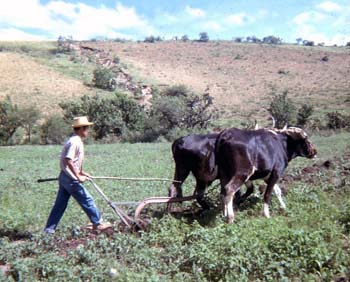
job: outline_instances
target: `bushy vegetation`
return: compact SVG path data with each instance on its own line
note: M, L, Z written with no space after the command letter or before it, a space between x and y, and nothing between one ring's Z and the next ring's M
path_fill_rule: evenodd
M134 100L130 99L124 93L115 93L112 98L104 98L100 96L83 96L80 101L61 103L60 105L64 112L65 120L70 121L76 116L80 116L85 115L95 122L93 127L96 139L101 139L110 135L121 136L125 129L134 130L142 128L145 117L144 113Z
M212 97L207 94L200 96L190 91L185 87L180 85L172 87L166 89L154 98L151 109L147 112L138 105L135 100L122 93L115 93L113 97L105 98L98 96L93 97L87 96L82 97L80 101L61 103L60 106L64 111L64 115L67 121L71 120L75 116L87 115L95 122L94 127L95 138L98 140L112 136L120 138L124 141L135 142L151 142L156 140L162 136L171 140L177 136L177 133L185 133L183 131L207 129L210 123L215 117L215 112L212 108Z
M274 118L276 122L276 127L278 128L282 128L286 125L291 125L295 124L295 118L296 108L292 101L288 97L288 91L284 91L282 94L278 94L274 95L269 108L268 110L270 113Z
M207 32L200 32L199 35L199 40L197 41L202 42L208 42L209 40L209 36Z
M102 67L97 67L93 72L93 80L92 82L95 87L108 90L115 90L116 86L115 76L112 70Z
M25 135L22 142L27 143L31 143L32 131L40 117L40 113L38 109L33 106L25 107L21 108L11 102L11 98L7 97L2 101L0 101L0 145L7 145L11 143L11 139L15 133L17 129L21 127L25 129Z
M151 35L152 36L145 37L144 42L149 43L161 42L162 40L163 39L159 36L155 36Z
M41 140L42 144L62 144L67 137L70 133L71 132L70 125L69 123L64 120L62 116L58 114L53 114L53 115L47 118L44 122L41 127Z
M281 94L274 94L269 106L268 110L274 119L276 123L276 128L282 128L286 125L291 126L297 126L303 128L306 126L311 117L313 113L313 107L307 104L303 104L298 110L296 106L290 98L288 98L288 91L285 91Z
M303 104L298 110L296 120L296 125L299 127L304 128L312 115L314 110L313 111L313 106L307 104Z
M350 127L350 115L345 115L340 113L336 111L332 112L330 112L326 114L326 118L327 122L326 126L330 129L339 129L343 128Z
M269 36L267 36L263 38L262 42L268 44L274 44L272 45L282 44L282 39L278 37L271 35Z
M190 41L189 40L189 36L185 34L185 36L184 34L181 38L181 41L186 42Z

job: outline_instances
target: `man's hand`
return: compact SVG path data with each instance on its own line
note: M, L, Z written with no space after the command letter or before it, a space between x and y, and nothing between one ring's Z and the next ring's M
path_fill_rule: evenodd
M78 180L78 181L82 183L86 181L88 177L85 175L79 175Z
M88 177L86 178L91 178L91 175L84 171L83 172L82 170L81 175Z

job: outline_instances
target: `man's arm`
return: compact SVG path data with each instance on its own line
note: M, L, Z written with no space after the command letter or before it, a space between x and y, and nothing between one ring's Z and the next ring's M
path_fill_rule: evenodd
M77 171L74 166L74 164L72 160L68 158L64 158L66 159L64 160L66 165L67 165L70 170L78 180L80 182L85 182L87 179L87 175L82 173L82 172Z
M81 165L81 169L80 174L85 176L89 178L92 176L83 170L83 165Z

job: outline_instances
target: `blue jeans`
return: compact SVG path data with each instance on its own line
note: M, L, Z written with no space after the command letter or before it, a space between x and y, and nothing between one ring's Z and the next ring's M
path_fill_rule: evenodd
M45 228L45 232L50 233L54 233L57 226L66 209L69 200L71 195L77 201L89 218L91 222L95 225L101 224L101 216L99 210L98 210L92 197L90 194L80 182L69 177L65 172L61 171L58 181L59 181L59 188L54 206L53 207L50 214Z

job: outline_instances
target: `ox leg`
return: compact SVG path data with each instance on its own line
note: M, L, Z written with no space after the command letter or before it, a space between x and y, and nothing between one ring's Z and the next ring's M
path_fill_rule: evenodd
M242 196L238 197L237 197L240 191L240 190L236 192L235 196L237 199L237 203L240 204L244 202L254 191L254 186L252 182L253 181L247 181L245 184L245 185L247 189L246 191Z
M191 171L185 168L179 168L177 165L176 167L174 177L175 182L172 183L169 189L169 197L181 197L183 196L182 191L182 185L185 180L188 176L190 172Z
M279 178L273 175L272 175L267 182L267 185L264 196L264 202L263 213L266 218L270 218L269 205L270 203L273 190L273 189L275 185Z
M197 201L203 209L208 209L210 208L209 204L205 201L204 196L205 190L208 184L204 181L201 181L197 180L196 186L196 190L195 192L197 197Z
M282 209L286 209L286 205L282 197L282 192L279 186L280 185L275 184L274 187L274 192L278 199L281 207Z
M169 188L169 194L168 192L169 197L183 197L182 190L182 185L185 180L188 176L190 172L191 171L185 168L180 168L176 165L175 171L174 178L177 182L173 182ZM169 203L167 206L168 212L171 212L173 209L173 205Z
M222 188L221 194L222 200L224 207L224 215L226 218L228 224L233 223L234 219L233 199L235 195L235 193L239 190L241 185L244 183L245 177L241 178L242 177L236 177L232 179Z

